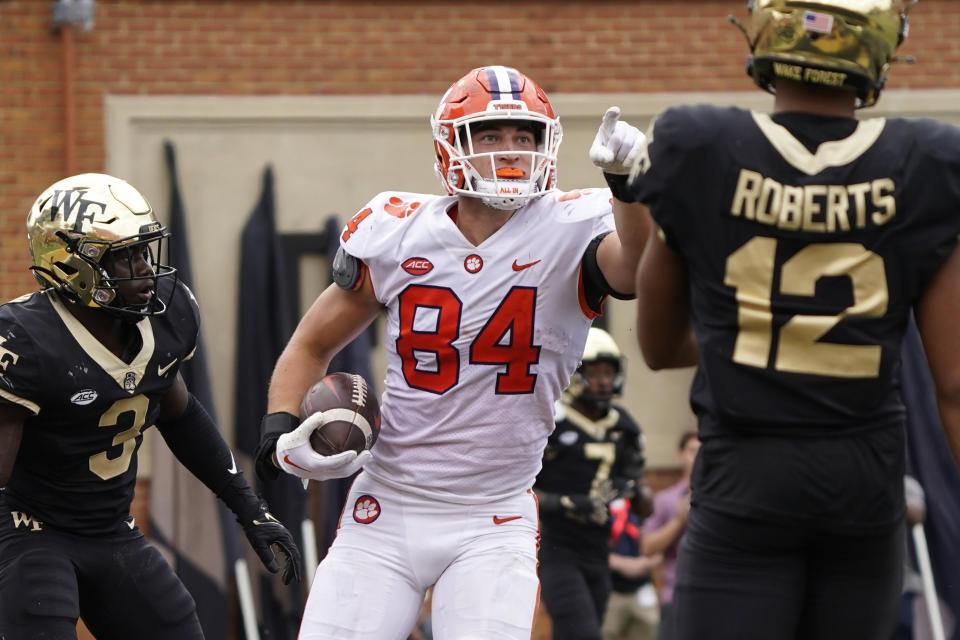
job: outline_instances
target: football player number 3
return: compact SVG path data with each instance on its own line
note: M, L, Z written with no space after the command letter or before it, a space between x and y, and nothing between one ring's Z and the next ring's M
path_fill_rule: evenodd
M442 394L458 383L461 356L454 344L460 333L462 303L450 288L413 285L399 295L399 316L400 330L396 345L405 379L411 387ZM499 394L524 394L533 392L537 375L529 373L530 366L539 360L540 347L533 344L533 326L536 290L528 287L512 287L470 345L469 353L470 363L505 367L497 376L495 391ZM428 322L427 328L417 328L415 323L420 313L435 312L435 322ZM421 367L418 355L431 355L435 364L427 368Z
M808 245L784 262L780 270L779 292L784 295L814 297L820 277L847 276L851 282L853 304L835 315L794 315L780 328L773 363L774 369L789 372L853 378L877 377L880 368L881 349L879 345L857 345L820 341L822 337L836 325L848 317L881 317L887 310L888 292L883 259L859 243L822 243ZM757 236L751 239L727 258L724 284L736 288L739 329L733 355L734 362L762 368L768 367L773 341L773 310L771 304L775 276L777 239Z
M130 426L119 433L112 440L113 449L92 455L89 459L89 469L102 479L106 480L122 474L129 468L136 445L136 438L143 428L149 403L149 399L144 395L138 395L116 401L101 417L98 427L107 427ZM120 446L119 455L115 452L117 446Z

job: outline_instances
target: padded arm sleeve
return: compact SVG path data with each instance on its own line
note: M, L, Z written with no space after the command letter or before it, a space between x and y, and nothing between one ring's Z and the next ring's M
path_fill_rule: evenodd
M590 242L585 251L581 262L584 296L587 303L591 309L599 312L604 299L608 295L621 300L628 300L635 299L634 295L620 293L611 288L603 275L597 262L597 253L599 245L609 232L597 236Z
M332 276L335 283L342 288L349 291L358 289L363 283L366 273L367 266L360 260L345 251L343 247L340 247L335 255L332 266Z

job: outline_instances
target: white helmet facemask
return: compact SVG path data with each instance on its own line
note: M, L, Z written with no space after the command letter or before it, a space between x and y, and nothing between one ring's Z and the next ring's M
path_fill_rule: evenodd
M514 112L502 110L465 116L454 120L431 119L435 140L446 152L450 159L446 175L437 174L449 192L478 198L487 206L500 210L515 210L556 187L557 152L562 138L562 130L558 119L530 111L523 107ZM530 123L532 133L538 137L537 151L515 150L491 152L474 152L471 135L479 123L495 122ZM496 159L506 154L519 157L519 161L509 168L496 169ZM479 168L484 168L484 173L493 177L483 177ZM448 135L452 127L455 135Z

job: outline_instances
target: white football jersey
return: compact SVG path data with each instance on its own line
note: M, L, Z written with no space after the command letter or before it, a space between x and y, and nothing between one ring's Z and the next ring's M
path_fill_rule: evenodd
M340 238L345 251L366 263L375 293L387 309L385 339L387 365L380 435L365 470L381 482L438 499L464 503L480 503L512 495L533 485L546 441L554 426L553 406L577 366L594 313L584 303L579 266L590 240L614 228L609 189L591 189L569 192L552 191L518 210L496 233L476 247L466 239L448 214L457 197L397 192L380 193L348 222Z

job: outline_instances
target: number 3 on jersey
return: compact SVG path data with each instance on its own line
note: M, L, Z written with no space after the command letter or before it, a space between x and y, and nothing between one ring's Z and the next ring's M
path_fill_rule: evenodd
M462 302L450 288L414 285L404 290L399 297L399 336L396 342L397 352L402 362L402 371L408 385L414 388L441 394L455 386L459 380L460 354L454 343L460 334ZM533 324L537 290L529 287L512 287L470 345L469 356L471 364L506 366L505 370L498 373L495 388L496 394L525 394L533 392L537 376L528 370L539 360L540 346L533 344ZM436 313L436 321L426 330L414 326L419 313ZM430 369L420 368L418 354L433 354L436 364Z

